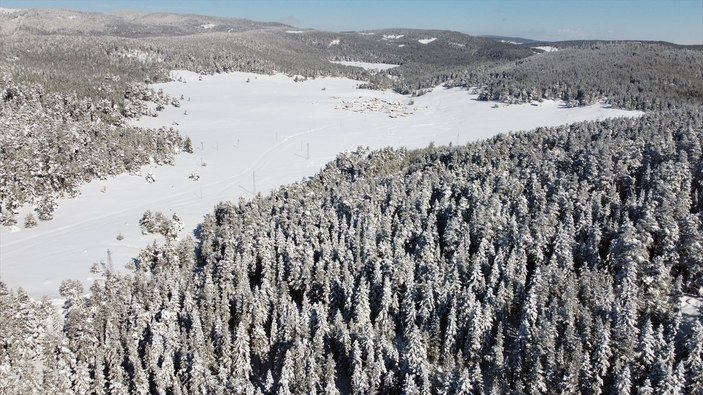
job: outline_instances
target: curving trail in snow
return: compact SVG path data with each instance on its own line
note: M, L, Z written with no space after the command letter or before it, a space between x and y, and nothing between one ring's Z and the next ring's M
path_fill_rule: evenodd
M265 193L281 185L311 176L340 152L356 149L359 145L377 148L388 146L424 147L433 142L438 145L464 143L504 132L619 116L635 116L639 113L604 108L600 106L566 109L555 102L545 102L538 106L520 105L492 107L494 103L480 102L463 90L438 88L423 96L413 99L390 92L357 90L358 81L339 78L319 78L297 83L285 75L264 76L247 73L222 74L200 78L194 73L178 72L185 82L172 82L155 86L176 97L184 96L180 108L168 107L155 118L144 118L134 123L146 127L170 126L176 121L181 132L193 140L194 154L179 154L173 166L144 166L141 175L123 175L85 185L79 198L61 200L52 221L40 223L35 229L0 229L0 278L12 288L23 287L34 297L57 297L59 284L65 278L80 279L88 286L92 280L89 269L93 262L107 263L109 249L114 268L121 268L157 237L141 235L137 222L146 210L177 213L184 222L183 236L187 235L218 202L252 196L253 191ZM392 118L384 111L347 111L339 108L342 101L366 102L376 98L377 102L400 103L406 106L408 115ZM149 171L157 181L148 184L143 177ZM199 181L189 180L190 173L199 175ZM30 208L26 208L19 218L20 224Z

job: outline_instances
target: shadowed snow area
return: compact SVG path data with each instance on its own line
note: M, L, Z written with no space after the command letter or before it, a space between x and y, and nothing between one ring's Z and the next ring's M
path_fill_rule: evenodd
M85 185L79 198L61 200L52 220L32 229L0 229L0 276L11 287L24 287L33 297L56 297L61 280L68 278L80 279L88 286L92 279L88 269L95 262L107 263L109 249L114 268L120 269L157 237L141 235L138 222L145 210L161 211L168 216L175 212L185 224L182 236L188 235L217 202L268 192L277 187L313 175L340 152L352 150L359 146L421 148L432 142L438 145L463 143L489 137L498 133L621 116L637 116L641 113L605 108L599 105L577 108L565 108L557 102L508 106L478 101L464 90L437 88L424 96L411 98L390 92L357 90L358 81L339 78L319 78L297 83L285 75L264 76L247 73L219 74L202 78L191 72L177 72L184 82L172 82L153 86L177 98L183 95L180 108L168 107L155 118L145 117L134 124L147 127L170 126L175 123L182 134L192 139L194 154L179 153L173 166L144 166L140 175L123 175ZM156 182L144 180L150 171ZM18 217L24 218L27 208Z

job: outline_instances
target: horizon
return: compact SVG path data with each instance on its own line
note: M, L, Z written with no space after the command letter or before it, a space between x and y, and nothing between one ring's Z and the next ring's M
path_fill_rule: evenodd
M405 28L451 30L477 36L488 35L525 38L540 41L591 40L624 40L663 41L685 45L703 45L703 0L682 0L660 1L651 0L587 1L565 1L545 0L531 1L501 0L489 1L485 0L471 1L448 0L426 1L369 0L297 1L274 0L258 1L241 0L231 1L205 1L199 2L154 0L149 2L130 0L121 1L109 0L98 2L82 0L3 0L1 7L15 9L68 9L77 11L110 13L124 11L149 12L163 12L249 19L262 22L278 22L297 27L336 32L394 28Z

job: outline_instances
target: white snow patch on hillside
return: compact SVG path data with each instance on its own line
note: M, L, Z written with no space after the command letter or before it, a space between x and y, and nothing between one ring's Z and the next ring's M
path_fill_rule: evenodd
M0 7L0 14L11 14L25 10L23 9L5 8Z
M191 72L177 72L184 82L171 82L152 86L175 97L185 96L180 108L169 106L155 118L146 117L133 124L145 127L170 126L175 123L183 135L192 138L194 154L180 153L172 166L143 166L140 175L122 175L105 180L97 180L82 187L80 198L60 200L52 221L41 222L37 228L12 230L0 228L0 277L12 288L23 287L34 297L56 297L61 280L68 278L78 279L88 286L95 276L88 272L92 263L108 263L108 249L115 269L120 269L157 237L142 235L137 223L146 210L160 211L169 216L176 212L185 225L180 237L188 235L217 202L249 197L254 193L266 193L279 186L311 176L340 152L354 150L360 145L374 149L389 146L415 148L425 147L431 142L441 145L485 139L497 133L621 116L636 116L641 113L602 108L598 105L566 109L557 102L544 101L540 106L514 105L491 109L493 103L479 101L465 90L437 88L420 97L412 98L389 91L358 90L359 81L340 78L318 78L296 83L286 75L259 75L248 73L217 74L203 77ZM346 101L357 107L369 106L369 111L337 110ZM406 110L406 115L393 118L389 111ZM150 171L156 182L149 183L144 178ZM19 216L21 222L28 211L26 207ZM198 175L198 182L188 178L191 174ZM381 110L370 108L379 105Z
M372 71L377 71L386 70L400 66L395 64L377 63L364 62L352 61L329 61L332 63L348 66L359 67Z
M418 42L425 45L430 43L436 40L438 38L432 37L434 38L423 39L419 39Z
M339 45L340 43L340 39L335 39L329 42L328 47L330 47L334 45Z
M286 33L291 34L301 34L304 32L300 30L287 30Z
M399 44L398 47L400 48L405 47L405 44Z
M395 35L385 35L385 33L382 37L383 40L390 40L399 39L405 36L403 34Z
M501 39L500 42L502 43L506 43L515 45L519 45L523 43L507 40L505 40Z
M215 25L217 24L210 23L206 24L200 25L201 28L206 29L211 29L217 26Z
M559 50L557 47L549 46L536 46L538 47L533 47L531 48L541 50L545 52L555 52Z
M370 36L371 35L375 35L375 32L359 32L358 34L362 35L366 35Z

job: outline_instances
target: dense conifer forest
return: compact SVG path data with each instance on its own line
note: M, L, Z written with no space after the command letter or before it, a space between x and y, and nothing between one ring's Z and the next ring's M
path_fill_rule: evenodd
M11 212L24 202L40 202L49 219L55 196L74 193L89 179L137 170L144 162L168 163L189 144L174 130L147 131L126 126L126 118L152 113L147 103L179 106L178 100L150 90L146 83L168 79L168 70L179 68L206 73L239 70L300 74L306 76L341 75L415 94L432 85L479 86L485 99L517 102L555 98L577 106L604 99L614 106L648 111L638 119L613 119L506 134L463 146L431 147L421 150L390 149L342 153L310 180L285 186L263 197L218 204L189 238L147 246L126 271L96 265L97 282L88 290L75 280L63 281L61 309L0 284L0 394L368 394L703 394L703 326L700 313L682 310L682 298L703 296L703 51L658 43L598 42L564 43L558 52L538 54L524 47L447 32L378 31L376 36L350 33L347 47L329 47L330 32L285 33L286 26L263 25L248 30L231 21L234 32L192 33L204 21L196 19L183 31L143 30L128 24L131 34L83 34L62 28L60 35L41 26L18 37L2 36L4 80L0 92L0 191L4 221L12 223ZM385 45L378 36L401 33L409 40L443 35L464 46L448 45L427 57L403 55L402 47ZM398 68L377 74L329 63L335 59L395 62ZM453 61L437 66L439 55L466 49L446 56ZM70 64L85 72L79 75L64 66ZM478 53L471 64L461 60Z

